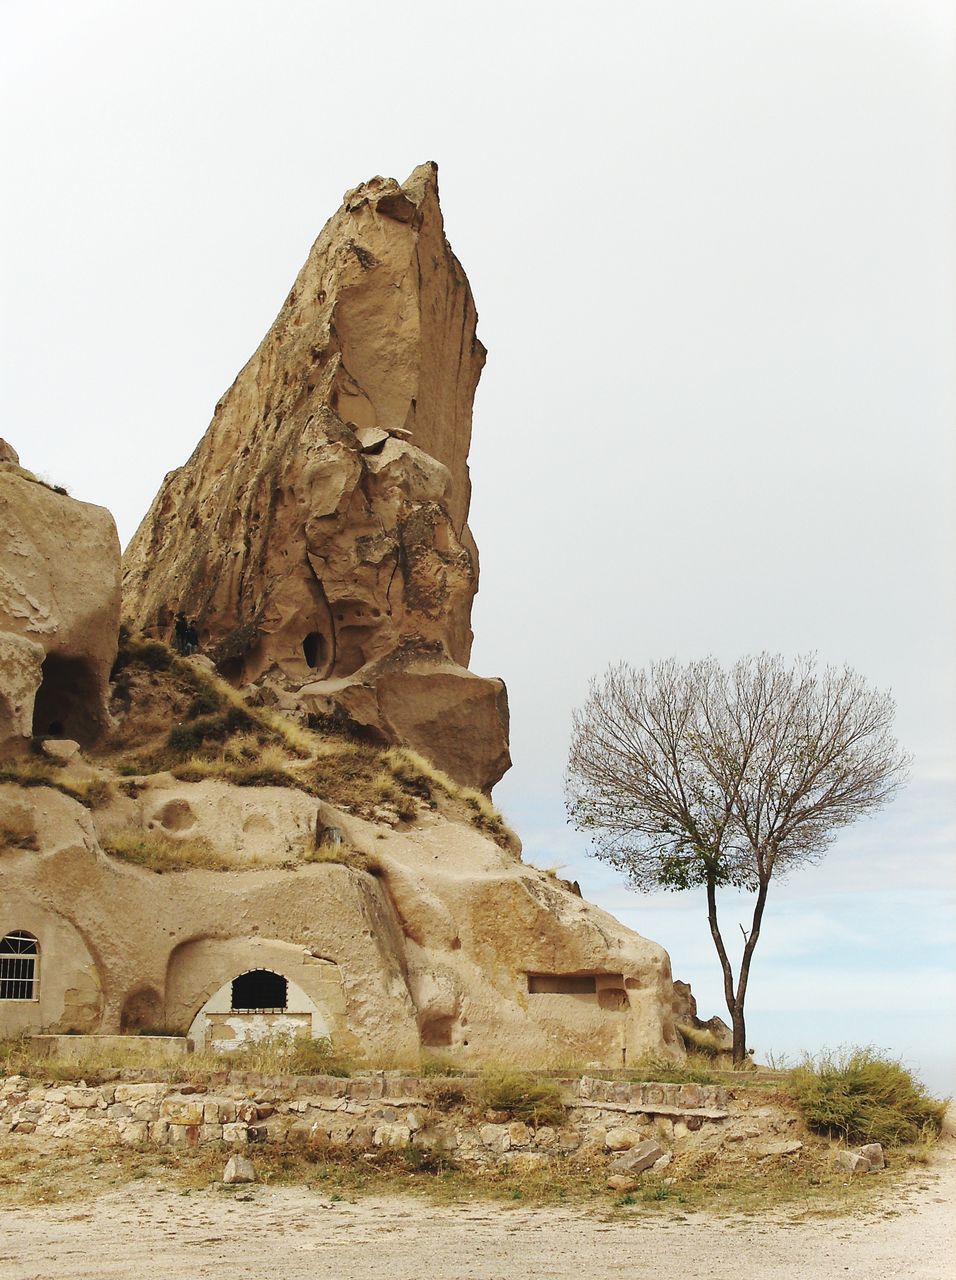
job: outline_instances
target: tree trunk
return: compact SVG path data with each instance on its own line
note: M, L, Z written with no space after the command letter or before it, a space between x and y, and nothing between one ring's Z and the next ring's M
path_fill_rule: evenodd
M734 989L732 967L719 929L716 899L716 880L709 876L707 884L708 921L723 973L725 1001L731 1017L734 1037L733 1048L733 1062L735 1066L746 1058L745 1030L743 1012L743 998Z
M741 1065L747 1058L745 1017L742 1001L738 1006L735 1001L735 1008L731 1010L733 1037L732 1060L735 1067Z
M712 936L720 961L723 975L725 1000L731 1019L733 1038L732 1060L735 1067L744 1063L747 1057L746 1028L744 1013L745 1000L752 957L759 936L769 884L769 877L760 884L755 902L750 933L746 938L736 989L734 989L733 970L718 926L715 879L709 877L707 884L708 919Z

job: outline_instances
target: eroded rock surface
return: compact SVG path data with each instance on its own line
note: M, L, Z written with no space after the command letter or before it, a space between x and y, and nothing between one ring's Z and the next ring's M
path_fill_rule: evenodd
M476 310L467 280L445 239L434 164L419 166L404 184L376 177L352 191L317 239L274 325L217 407L212 423L188 463L168 476L124 559L124 615L143 632L168 638L176 608L199 620L203 646L231 679L244 684L270 673L292 688L309 685L309 705L337 706L388 740L412 743L463 782L489 789L509 765L503 685L466 674L471 646L470 611L478 580L477 552L467 522L470 488L467 464L473 397L486 354L476 335ZM446 713L452 690L461 691L469 708L470 732L449 753ZM422 704L442 709L438 716L410 710L409 686ZM388 662L387 688L381 685L382 662Z
M39 482L17 465L15 451L0 441L0 607L0 747L8 748L36 733L90 742L108 725L108 676L116 653L120 602L120 548L113 518L106 509L78 501Z
M532 1067L577 1060L619 1067L648 1054L683 1056L671 1014L672 986L667 954L474 829L425 812L414 826L393 832L322 803L322 821L340 828L345 850L360 851L372 870L340 862L310 862L318 805L312 797L282 787L245 789L214 782L186 783L160 775L132 784L93 814L57 790L0 784L0 825L16 810L31 847L10 848L0 860L0 933L23 928L37 939L43 964L38 1001L8 1001L0 1014L0 1033L12 1035L26 1028L114 1032L173 1027L200 1038L218 1020L239 1035L249 1030L241 1018L216 1011L215 995L248 970L282 973L313 1012L312 1028L361 1059L415 1065L423 1048L465 1063L508 1062ZM137 832L180 840L203 838L236 863L233 871L190 870L160 875L107 854L112 838Z

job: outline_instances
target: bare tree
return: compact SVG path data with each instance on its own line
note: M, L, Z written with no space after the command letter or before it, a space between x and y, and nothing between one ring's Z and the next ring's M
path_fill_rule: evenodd
M781 657L764 654L743 659L727 671L712 659L683 665L672 659L638 671L623 663L592 682L585 706L575 712L567 779L568 812L572 823L592 836L595 855L623 871L638 890L705 888L709 926L722 969L725 999L732 1020L734 1063L746 1057L745 996L771 880L795 866L818 861L840 828L884 805L904 779L908 760L891 733L894 701L848 668L818 670L812 656L788 666ZM718 921L717 891L721 886L747 890L756 895L736 979Z

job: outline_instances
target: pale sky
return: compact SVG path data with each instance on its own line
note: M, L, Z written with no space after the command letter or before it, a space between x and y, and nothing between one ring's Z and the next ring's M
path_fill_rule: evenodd
M898 734L915 759L911 785L888 811L843 835L825 864L774 887L752 977L748 1029L759 1058L851 1042L883 1046L913 1062L936 1089L956 1092L956 882L954 878L956 449L956 12L949 0L708 0L454 5L225 0L128 4L99 0L0 0L3 333L0 431L29 467L114 512L125 544L167 472L187 459L220 397L270 325L311 244L346 189L377 173L404 178L418 162L437 160L448 236L472 283L489 360L476 398L471 522L483 557L472 669L505 677L511 694L514 768L495 793L537 864L563 864L590 897L669 949L676 975L692 981L704 1016L724 1011L701 903L693 894L638 896L587 854L587 842L565 825L561 789L571 709L609 661L816 650L822 661L847 662L898 697Z

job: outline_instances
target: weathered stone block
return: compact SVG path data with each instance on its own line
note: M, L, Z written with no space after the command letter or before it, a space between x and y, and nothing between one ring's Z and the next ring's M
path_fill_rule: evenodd
M249 1138L249 1132L247 1124L239 1122L234 1123L227 1123L223 1125L223 1140L228 1142L237 1143L247 1143Z
M703 1106L701 1086L692 1083L680 1085L678 1095L678 1105L690 1108L695 1108Z
M837 1150L832 1157L832 1165L835 1170L853 1175L869 1172L871 1167L868 1159L858 1152L843 1150Z
M411 1138L411 1132L408 1126L403 1124L386 1122L378 1126L374 1131L373 1140L373 1145L395 1148L407 1147Z
M178 1124L174 1123L169 1125L167 1141L170 1146L192 1146L197 1145L200 1139L200 1128L199 1124L193 1125Z
M143 1100L158 1101L164 1098L169 1090L169 1085L161 1083L141 1083L137 1084L117 1084L113 1090L115 1102L135 1103Z
M158 1145L166 1145L169 1137L169 1122L164 1119L158 1119L148 1123L148 1132L149 1140Z
M478 1133L479 1138L482 1144L497 1154L501 1154L509 1150L511 1145L511 1136L507 1125L487 1123L480 1126Z
M134 1120L120 1120L117 1125L117 1131L120 1141L125 1145L140 1145L147 1142L149 1135L149 1126L147 1122Z
M605 1145L608 1151L626 1151L636 1146L643 1140L644 1136L640 1130L630 1127L617 1127L608 1129L605 1140Z
M194 1126L203 1123L203 1101L194 1099L167 1098L161 1103L160 1110L161 1116L169 1120L172 1125L181 1126Z
M531 1131L528 1126L519 1121L515 1121L507 1126L511 1147L521 1147L529 1145L531 1138Z
M238 1154L230 1157L225 1167L223 1178L223 1183L227 1185L244 1184L252 1183L256 1181L255 1169L251 1161L246 1157Z
M664 1149L657 1143L650 1140L641 1142L616 1159L612 1164L612 1172L635 1175L648 1169L665 1154Z

